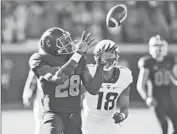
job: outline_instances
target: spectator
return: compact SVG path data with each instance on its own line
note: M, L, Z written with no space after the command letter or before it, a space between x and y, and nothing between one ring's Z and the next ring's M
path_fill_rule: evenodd
M55 4L59 3L58 2L50 1L51 2L47 1L45 3L44 1L43 9L44 7L43 16L42 14L43 22L41 23L42 27L41 25L42 28L41 28L43 32L47 30L49 28L53 27L58 26L58 21L57 14L58 16Z
M145 23L148 25L147 29L144 29L144 31L148 30L149 32L146 37L148 37L143 41L148 41L148 39L152 36L159 34L165 39L169 39L169 31L167 22L163 13L161 9L156 1L149 1L149 6L146 8L145 8L148 13L149 21L150 19L149 23Z
M168 2L169 10L170 21L169 24L170 37L170 41L173 42L177 42L177 2Z
M96 39L96 41L99 41L103 39L102 34L102 30L99 24L95 24L91 25L91 26L88 31L90 31L92 34Z
M130 1L126 2L128 10L128 16L126 20L122 26L118 28L107 28L105 24L105 18L108 11L111 7L117 4L126 3L122 1L117 2L98 2L91 1L85 2L68 2L64 1L56 2L46 2L7 2L3 1L2 4L2 41L9 43L14 42L14 35L16 35L17 41L24 41L26 36L30 39L40 38L39 37L41 33L50 27L58 26L70 30L73 34L74 37L78 37L83 29L87 30L88 29L95 34L101 33L98 38L111 38L115 41L130 42L146 42L150 37L154 35L159 34L164 38L169 41L177 41L176 36L177 38L177 22L176 24L177 18L177 2L145 1Z
M44 23L44 13L45 9L44 11L43 3L39 2L30 2L29 7L29 12L28 19L27 32L28 38L39 38L43 31L43 27L44 26L40 25Z
M15 9L14 13L15 21L15 31L16 39L18 42L22 42L25 41L26 35L26 30L25 32L26 28L28 13L27 7L25 3L26 2L19 2Z
M146 22L149 21L147 15L147 13L145 9L140 7L137 7L137 5L136 1L130 1L127 3L128 11L128 16L123 25L122 24L123 30L122 28L123 32L123 41L126 42L142 42L143 40L142 35L144 31L144 27L146 26Z
M14 9L16 5L14 2L4 2L6 1L2 2L2 27L1 25L2 31L2 39L5 44L8 44L13 43L14 39L15 22L15 20L13 15Z
M3 40L5 44L9 44L13 43L14 39L15 24L15 21L13 16L11 15L13 14L8 14L3 18L2 22L4 25L3 29L2 27L2 32Z

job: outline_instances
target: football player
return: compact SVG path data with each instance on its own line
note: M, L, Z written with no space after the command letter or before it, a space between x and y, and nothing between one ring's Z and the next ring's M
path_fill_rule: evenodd
M43 108L42 123L42 134L81 134L81 114L80 99L81 91L80 93L81 80L89 93L93 95L97 94L101 86L102 82L102 76L103 68L105 64L105 52L101 54L99 60L95 75L93 76L90 74L86 65L86 57L85 57L87 50L96 44L92 43L94 39L91 35L91 33L83 32L80 41L77 45L71 38L70 33L58 27L54 27L47 30L42 36L39 42L39 52L32 55L29 61L30 66L33 71L37 77L43 92L43 96L41 100ZM113 47L107 50L112 51Z
M41 104L40 102L41 92L38 86L37 82L37 78L32 70L30 70L28 74L28 75L25 85L22 97L24 106L27 107L28 107L33 104L31 104L34 98L33 109L33 110L35 125L35 134L40 134L40 124L41 120L40 116L41 110Z
M138 64L140 70L138 79L137 84L137 89L141 96L149 107L154 107L155 113L160 124L162 129L162 134L167 134L168 132L168 124L166 116L170 118L173 124L174 129L174 133L172 134L177 134L177 109L175 106L174 102L170 93L172 89L171 90L172 83L175 79L173 73L173 69L176 65L175 64L174 58L171 56L167 55L168 49L168 45L166 41L161 39L162 38L158 35L151 37L149 41L149 51L150 55L146 56L143 57L139 59Z
M118 64L119 54L119 49L117 45L113 41L109 40L101 40L96 46L94 50L94 58L96 62L96 64L92 64L88 65L89 69L93 76L95 75L97 66L99 65L99 58L100 53L110 47L115 47L116 49L110 53L107 53L106 57L106 65L104 66L103 73L103 82L97 95L90 94L87 90L85 93L83 104L82 125L82 130L83 134L117 134L119 129L118 130L119 125L118 124L122 122L126 119L128 115L129 99L130 85L132 82L132 72L127 68L123 66L119 66Z

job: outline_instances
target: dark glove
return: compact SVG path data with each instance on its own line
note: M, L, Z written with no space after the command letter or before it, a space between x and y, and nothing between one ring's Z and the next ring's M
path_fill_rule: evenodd
M113 116L113 118L116 124L119 123L123 122L126 118L126 115L124 113L120 113L116 112Z

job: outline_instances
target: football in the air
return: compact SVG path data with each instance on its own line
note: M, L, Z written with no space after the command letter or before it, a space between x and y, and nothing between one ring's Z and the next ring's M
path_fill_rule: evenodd
M117 27L121 25L123 23L127 16L127 8L124 4L120 4L118 5L117 5L111 8L107 14L106 19L106 25L109 27Z

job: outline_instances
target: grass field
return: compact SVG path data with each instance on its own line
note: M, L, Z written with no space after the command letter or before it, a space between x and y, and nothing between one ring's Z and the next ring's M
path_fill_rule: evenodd
M129 118L122 124L122 128L121 126L120 129L121 134L161 134L161 132L159 128L159 125L153 113L153 111L146 109L130 109L130 113ZM34 134L34 126L33 115L32 111L28 110L12 110L8 111L2 111L2 134ZM170 127L169 134L171 134L172 130L172 127L170 123Z

